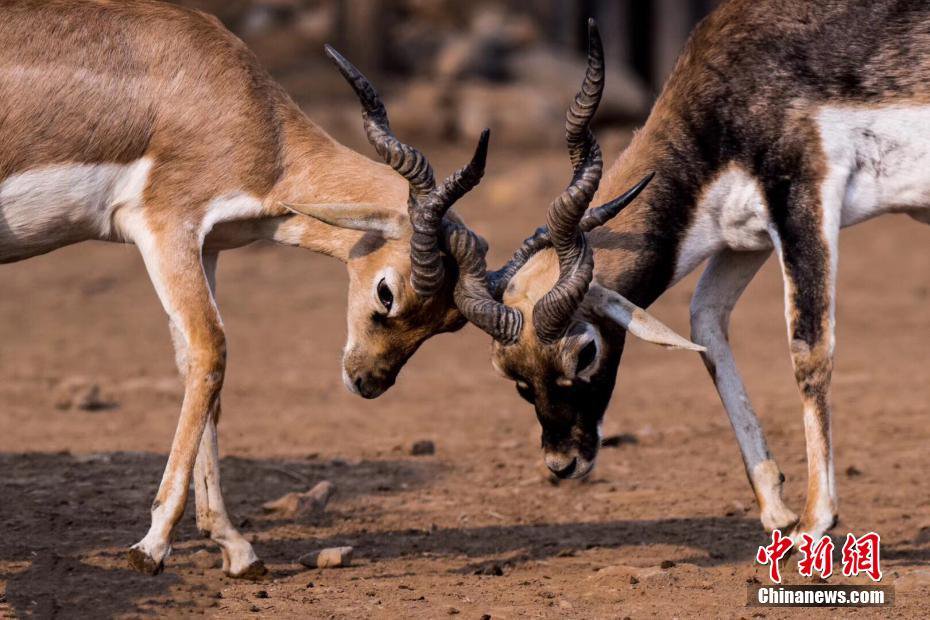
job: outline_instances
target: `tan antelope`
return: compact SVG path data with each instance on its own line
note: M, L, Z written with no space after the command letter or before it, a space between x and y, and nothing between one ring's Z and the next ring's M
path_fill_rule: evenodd
M371 399L391 386L400 368L424 340L437 333L459 329L465 322L452 300L453 279L440 249L447 208L481 180L487 148L486 132L471 163L438 186L426 157L392 135L383 105L368 81L333 49L326 50L361 99L368 138L387 165L377 163L342 146L311 122L261 67L245 45L206 14L146 0L111 2L91 0L4 0L0 2L0 263L17 261L81 241L93 239L136 244L167 313L185 389L181 414L146 536L129 550L132 567L150 574L159 572L170 549L171 533L182 514L193 474L197 523L222 549L224 572L233 577L253 577L265 571L249 543L231 524L221 496L216 428L226 361L224 330L214 296L217 252L265 239L331 255L346 263L350 274L348 325L342 372L348 389Z
M465 315L479 325L494 325L493 363L535 407L541 426L547 466L560 477L580 477L591 471L599 446L599 427L613 389L626 333L666 346L700 350L732 423L766 529L786 529L796 540L805 533L818 537L834 525L837 513L828 393L833 363L835 286L840 229L886 213L904 213L930 224L930 88L925 77L930 74L930 4L889 0L728 0L696 28L645 125L600 184L599 193L610 197L652 172L656 176L635 202L604 227L588 207L600 181L600 152L587 127L603 88L602 56L596 30L592 30L591 60L584 86L569 114L568 135L575 175L571 185L549 208L547 227L531 237L504 268L487 276L487 287L458 302ZM785 504L781 495L784 478L769 449L734 362L727 335L730 312L743 290L774 249L783 271L790 352L803 405L809 475L807 501L799 519ZM695 292L691 315L693 345L641 310L707 259L709 264ZM476 254L470 267L475 277L483 275L483 260Z

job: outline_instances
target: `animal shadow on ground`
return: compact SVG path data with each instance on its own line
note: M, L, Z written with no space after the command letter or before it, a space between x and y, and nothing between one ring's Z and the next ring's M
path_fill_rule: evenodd
M129 571L124 559L125 549L145 533L149 519L149 508L166 461L166 455L118 452L81 456L64 453L0 454L0 580L6 581L6 603L17 616L106 617L140 611L138 601L171 605L179 614L195 602L175 599L171 592L183 577L168 573L153 578ZM383 491L386 482L393 488L414 488L439 475L437 463L396 461L294 461L227 458L222 463L224 494L234 516L261 514L261 503L325 478L334 481L343 499ZM174 539L180 542L201 539L194 525L192 496ZM244 527L248 531L274 526L271 521ZM192 589L208 588L204 582Z
M102 617L151 611L153 605L170 606L178 613L192 611L216 590L216 574L170 571L156 578L139 575L125 567L124 549L146 532L149 506L166 460L164 455L118 452L86 456L59 454L0 454L0 580L6 580L6 603L16 615ZM353 524L323 538L312 538L313 547L351 544L362 551L366 563L430 555L446 558L467 558L451 572L495 574L527 562L582 552L594 548L619 548L644 545L672 545L696 550L686 561L706 567L741 562L752 555L762 539L756 520L719 517L699 517L647 520L491 525L487 526L384 530ZM222 464L226 500L234 515L261 515L263 502L325 478L334 481L343 500L385 495L387 489L413 490L438 483L446 473L444 464L428 461L372 460L360 462L226 458ZM305 533L277 520L262 517L244 525L245 531L262 533L256 548L269 565L288 565L294 562L295 532L312 537L313 526ZM198 541L190 502L175 539L191 553L190 541ZM353 517L336 512L321 516L316 524L332 524L333 520Z
M685 561L702 566L711 566L743 561L754 554L762 538L757 521L749 519L697 517L650 520L639 520L552 524L508 525L459 528L411 529L392 531L359 532L315 541L316 546L334 546L349 545L365 550L364 559L375 561L422 555L477 558L454 571L463 574L492 574L498 568L512 568L531 561L574 554L595 548L603 549L655 545L685 546L703 550ZM266 555L286 558L292 541L266 541L262 549ZM503 560L487 559L501 556Z

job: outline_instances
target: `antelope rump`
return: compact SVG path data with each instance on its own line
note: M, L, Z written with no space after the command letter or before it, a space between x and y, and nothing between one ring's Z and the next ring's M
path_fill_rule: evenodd
M548 225L527 240L507 266L489 275L480 308L459 302L464 314L494 337L492 362L536 408L547 466L559 477L581 477L591 470L598 452L600 423L612 393L627 331L661 345L700 351L733 426L766 529L788 529L796 541L805 533L817 538L836 523L837 510L828 395L833 364L835 291L839 229L888 213L904 213L930 224L930 96L925 77L930 71L930 7L926 2L886 0L801 1L727 0L696 28L645 124L600 183L600 152L587 127L603 90L602 55L596 29L592 25L588 75L568 118L568 142L575 173L571 186L549 208ZM782 266L790 354L802 400L808 464L807 502L799 518L781 498L784 478L773 457L735 365L727 336L730 311L751 279L773 251ZM707 259L708 263L690 308L693 343L673 333L642 310ZM592 229L588 205L595 196L613 196L647 176L655 175L636 201L603 226Z

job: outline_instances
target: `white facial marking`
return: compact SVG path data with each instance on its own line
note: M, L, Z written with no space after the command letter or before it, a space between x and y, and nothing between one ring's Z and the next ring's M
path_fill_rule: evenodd
M492 367L497 374L504 378L509 378L500 365L496 357L492 355L491 360Z
M355 395L359 395L360 393L357 387L351 379L344 367L343 366L341 374L344 385L349 392Z
M399 299L400 291L402 287L402 279L397 270L391 267L386 267L378 272L375 276L372 283L372 291L375 307L380 309L383 313L384 307L379 298L378 293L378 286L382 279L383 279L391 291L394 299L390 309L387 313L387 316L395 316L399 311L400 306Z

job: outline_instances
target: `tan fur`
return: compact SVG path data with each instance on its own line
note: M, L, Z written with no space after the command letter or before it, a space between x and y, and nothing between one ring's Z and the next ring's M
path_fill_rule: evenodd
M228 521L219 490L216 425L226 364L225 335L212 290L216 252L264 239L325 253L346 262L349 272L349 342L344 361L346 377L367 376L387 385L418 346L431 335L459 327L464 321L452 302L451 284L439 295L423 301L410 288L409 230L397 240L335 227L289 212L281 203L371 205L397 213L397 221L406 221L407 182L392 170L342 146L309 120L259 64L248 48L210 15L149 0L2 0L0 26L0 184L31 172L40 184L52 170L151 163L140 194L111 205L110 223L101 228L71 225L69 212L48 221L42 205L22 201L5 205L35 229L48 231L44 241L24 243L16 230L6 231L0 217L0 260L14 261L89 239L133 242L139 247L158 295L170 318L185 388L181 415L164 475L152 509L152 525L146 537L131 550L130 561L139 570L158 573L169 550L171 533L183 512L195 462L198 524L222 547L227 574L253 577L264 570L250 546ZM390 323L373 324L380 307L374 293L378 276L387 269L396 285Z

